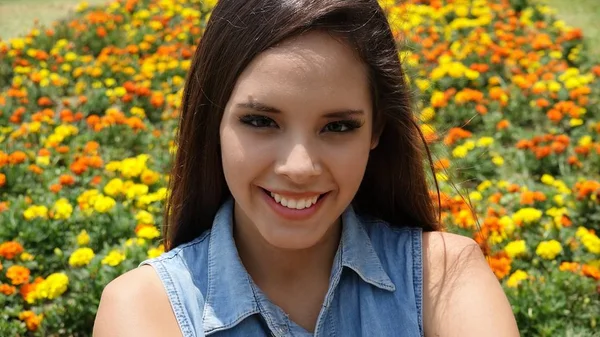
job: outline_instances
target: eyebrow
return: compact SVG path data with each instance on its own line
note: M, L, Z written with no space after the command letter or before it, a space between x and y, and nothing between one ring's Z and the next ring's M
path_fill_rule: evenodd
M249 109L260 112L273 113L277 114L283 112L275 107L272 107L256 101L239 103L236 106L240 108L244 108ZM364 111L360 109L343 109L338 111L329 112L324 115L324 117L331 118L341 118L348 117L354 115L363 115Z

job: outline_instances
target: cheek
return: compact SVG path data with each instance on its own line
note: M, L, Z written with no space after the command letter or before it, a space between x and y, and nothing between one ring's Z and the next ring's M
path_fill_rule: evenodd
M249 180L252 180L264 165L266 151L262 150L255 142L244 138L244 132L226 125L222 128L220 137L223 171L228 184L231 190L235 190L241 188L240 184L247 184Z
M362 142L353 143L341 148L339 147L334 150L330 151L326 157L327 165L330 169L333 177L344 190L348 192L353 192L353 190L358 189L364 175L369 156L370 149L369 144Z

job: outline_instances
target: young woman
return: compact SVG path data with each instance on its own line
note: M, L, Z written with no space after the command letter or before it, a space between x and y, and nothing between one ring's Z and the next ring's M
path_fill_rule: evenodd
M94 329L95 337L140 336L519 336L509 304L476 243L468 238L441 232L426 181L424 161L427 148L411 110L411 101L388 22L376 0L222 0L216 5L195 55L185 86L178 139L178 150L171 176L171 193L166 212L165 237L167 252L114 280L104 289Z

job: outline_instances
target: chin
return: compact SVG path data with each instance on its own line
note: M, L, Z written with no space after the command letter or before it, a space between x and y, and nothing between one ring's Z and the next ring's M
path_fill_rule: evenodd
M278 228L272 228L266 229L266 233L260 232L264 240L274 247L281 249L296 250L308 249L316 245L322 238L322 236L315 236L316 230L309 227L291 229L287 226L284 225ZM327 231L325 229L323 236Z

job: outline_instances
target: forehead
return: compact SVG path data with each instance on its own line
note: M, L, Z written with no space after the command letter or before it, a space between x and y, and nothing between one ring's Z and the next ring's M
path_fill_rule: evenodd
M249 97L270 101L281 97L298 99L303 101L328 99L333 101L342 99L350 103L364 103L364 100L369 100L368 80L366 68L349 45L323 32L311 32L304 35L290 39L258 55L243 72L239 78L233 93L232 97L245 100Z

